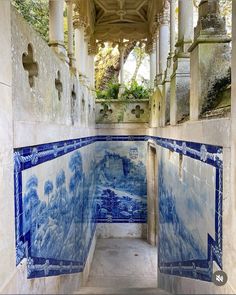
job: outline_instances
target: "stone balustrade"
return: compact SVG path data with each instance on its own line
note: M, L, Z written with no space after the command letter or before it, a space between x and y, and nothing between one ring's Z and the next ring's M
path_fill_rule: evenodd
M131 99L127 100L117 99L111 100L96 100L96 106L95 110L96 116L96 124L119 123L149 123L149 99Z
M42 39L22 18L12 6L12 29L13 75L13 98L14 117L16 121L23 121L55 123L66 125L85 126L83 127L94 125L94 93L89 82L81 78L77 78L68 63L61 59L59 55L55 54L54 50L45 43Z

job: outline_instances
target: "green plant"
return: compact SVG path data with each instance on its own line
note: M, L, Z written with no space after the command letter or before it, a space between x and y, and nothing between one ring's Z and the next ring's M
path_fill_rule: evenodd
M107 89L103 90L99 90L101 89L96 90L97 99L118 99L118 97L120 85L119 83L109 83L107 87Z
M131 99L149 99L150 95L150 89L144 85L145 84L140 85L135 81L133 81L126 86L121 98L126 100ZM104 99L109 100L114 99L118 99L120 84L116 83L109 83L107 89L103 90L96 90L97 98L98 99Z
M48 38L49 28L49 9L48 0L13 0L12 3L20 14L24 17L27 22L41 35L46 42L48 42L49 36Z
M126 99L148 99L150 95L150 89L149 89L143 85L140 85L136 82L138 81L132 81L129 86L125 88L125 92L123 94L123 98Z
M96 90L96 98L99 99L107 99L107 94L105 90Z
M111 99L117 99L118 97L120 85L119 83L110 83L108 86L107 92L107 96Z

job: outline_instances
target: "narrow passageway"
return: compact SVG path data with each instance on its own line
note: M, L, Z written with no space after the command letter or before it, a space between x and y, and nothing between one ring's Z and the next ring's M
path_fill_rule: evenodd
M168 294L161 290L157 289L157 248L152 246L145 240L134 238L110 238L108 239L98 239L90 272L88 281L85 287L80 289L80 291L74 294L135 294Z
M120 239L100 239L98 240L87 286L90 287L94 287L135 288L157 288L157 253L156 248L148 244L145 240L126 238Z
M236 198L236 43L236 0L0 0L0 93L1 97L0 120L0 255L0 294L98 294L122 295L207 294L236 294Z

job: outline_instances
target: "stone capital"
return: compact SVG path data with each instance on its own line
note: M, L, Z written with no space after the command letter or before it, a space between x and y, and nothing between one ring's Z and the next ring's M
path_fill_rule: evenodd
M74 28L82 28L82 27L86 28L87 26L87 15L85 14L81 5L81 1L77 1L75 5L74 10L73 22Z
M154 53L152 52L155 50L156 46L155 38L151 38L149 39L148 39L145 45L145 52L148 54Z
M89 38L88 43L88 51L89 55L96 55L98 52L98 45L95 38L93 36Z
M159 25L165 24L169 24L170 20L170 5L169 1L166 1L163 9L162 14L161 12L158 16L158 21Z

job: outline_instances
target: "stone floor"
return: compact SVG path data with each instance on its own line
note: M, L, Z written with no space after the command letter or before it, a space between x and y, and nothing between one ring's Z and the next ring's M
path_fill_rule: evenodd
M157 288L157 252L156 248L151 246L145 241L140 239L123 238L121 239L98 239L88 282L86 287L117 288Z

